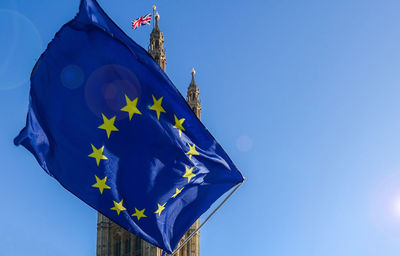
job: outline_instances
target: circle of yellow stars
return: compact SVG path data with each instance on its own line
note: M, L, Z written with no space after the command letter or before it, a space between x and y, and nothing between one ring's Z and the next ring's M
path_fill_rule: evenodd
M137 106L139 98L137 97L132 100L126 95L125 96L126 105L119 110L128 113L130 122L135 115L142 115L141 111L139 110ZM116 116L108 117L102 113L103 123L98 128L105 131L108 139L109 139L113 132L118 132L119 130L115 125ZM100 165L101 160L109 160L104 154L104 145L98 148L95 145L91 144L92 152L87 156L95 159L97 166ZM166 112L162 105L163 97L157 98L152 94L153 104L148 108L153 111L154 110L158 121L162 114ZM102 179L95 175L96 183L91 186L97 188L102 196L104 191L112 188L106 184L107 180L107 176L103 177ZM174 119L175 123L173 128L176 128L180 138L185 131L184 123L186 118L178 118L174 113ZM194 167L185 166L185 172L182 177L187 179L188 184L196 175L193 171ZM123 199L119 202L113 201L114 206L109 209L115 211L119 216L122 211L127 211L123 204ZM188 143L189 151L185 153L190 159L194 156L200 155L195 146L197 145ZM145 215L146 208L140 210L135 207L135 212L130 216L136 217L137 221L148 216ZM157 210L153 213L160 216L165 209L167 202L163 204L157 203ZM184 187L180 188L176 188L175 192L170 198L175 198L183 191Z

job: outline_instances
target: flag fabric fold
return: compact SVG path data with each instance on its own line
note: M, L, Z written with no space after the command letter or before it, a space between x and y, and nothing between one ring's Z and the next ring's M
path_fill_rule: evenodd
M59 30L37 62L31 74L30 101L26 125L14 141L16 145L22 145L33 154L43 169L74 195L124 228L171 254L182 237L194 222L224 193L243 181L243 177L222 148L198 119L169 79L147 52L132 40L108 17L95 0L82 0L78 15Z

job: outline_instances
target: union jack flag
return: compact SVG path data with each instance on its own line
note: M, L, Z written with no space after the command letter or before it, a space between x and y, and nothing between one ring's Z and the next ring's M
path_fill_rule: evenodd
M151 17L152 19L152 14L150 13L143 17L144 16L142 16L137 19L132 21L132 29L136 29L142 25L150 25Z

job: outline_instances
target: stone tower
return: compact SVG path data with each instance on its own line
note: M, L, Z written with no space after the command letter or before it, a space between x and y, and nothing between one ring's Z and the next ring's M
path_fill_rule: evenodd
M149 53L164 71L165 71L166 65L166 56L164 48L164 39L163 34L160 29L159 26L159 22L160 16L157 12L154 18L155 20L155 25L151 33L150 38Z
M195 70L193 67L192 72L192 79L190 84L188 88L187 95L187 101L190 107L199 119L200 119L201 115L201 104L199 98L199 88L195 81Z
M162 252L160 249L150 244L124 229L103 215L98 212L97 231L97 241L96 256L161 256ZM158 12L155 16L155 25L151 33L150 38L149 53L165 72L166 64L166 57L164 49L164 38L159 26L159 16ZM187 101L190 107L200 120L201 107L199 99L199 89L195 81L195 71L193 68L192 73L192 79L189 85L187 93ZM200 232L193 236L187 244L177 252L174 256L200 256ZM197 220L181 240L182 243L200 224L200 220Z

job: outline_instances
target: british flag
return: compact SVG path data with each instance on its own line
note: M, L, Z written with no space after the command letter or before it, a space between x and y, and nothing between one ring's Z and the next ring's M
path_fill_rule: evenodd
M150 13L143 17L144 16L142 16L137 19L132 21L132 29L136 29L142 25L150 25L151 17L152 19L152 14Z

